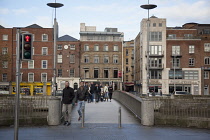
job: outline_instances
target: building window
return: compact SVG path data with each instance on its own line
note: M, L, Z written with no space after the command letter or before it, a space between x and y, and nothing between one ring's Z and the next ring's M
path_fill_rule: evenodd
M150 39L149 37L150 41L162 41L162 32L150 32Z
M28 69L34 69L34 60L30 60L29 62L28 60Z
M70 77L75 77L75 71L72 67L72 69L70 69Z
M189 53L194 53L195 46L193 45L189 45Z
M149 61L149 66L153 68L162 68L162 59L160 58L150 58Z
M180 66L180 58L173 58L172 60L173 68L179 68Z
M58 77L62 77L62 69L58 69Z
M8 68L8 61L3 61L2 64L3 69L4 68Z
M47 60L42 60L42 69L47 69Z
M109 70L104 70L104 78L109 78Z
M118 70L114 70L113 78L118 78Z
M104 51L108 51L108 45L104 45Z
M205 32L202 33L206 34L210 34L210 29L206 29L202 30Z
M104 56L104 63L109 63L109 56Z
M169 73L169 79L183 79L183 71L178 70L174 71L174 70L170 70ZM175 71L175 76L174 78L174 73Z
M151 79L162 79L162 71L156 70L151 70L149 71L150 75L149 74L150 78Z
M126 64L128 64L128 60L129 61L127 57L126 59Z
M172 54L173 56L180 55L180 46L172 46Z
M126 66L126 73L130 72L129 71L128 66Z
M86 69L84 71L84 78L89 78L89 71L90 70Z
M153 27L156 27L156 23L153 23Z
M128 80L128 75L126 75L126 83Z
M42 47L42 55L48 55L48 48L46 47Z
M95 55L97 56L94 56L94 63L99 63L99 56Z
M47 82L47 73L41 73L41 81L43 82Z
M184 38L186 39L190 39L194 37L193 36L192 34L184 34Z
M48 41L48 35L46 34L42 34L42 41Z
M204 64L206 65L210 65L210 57L205 57L204 60Z
M162 23L159 23L159 27L162 27Z
M98 69L94 69L94 78L99 78L99 70Z
M84 45L84 51L89 51L89 46L88 45Z
M8 54L8 48L7 47L3 47L2 49L2 53L3 55Z
M126 49L126 56L128 56L128 49Z
M62 63L62 55L57 55L57 63Z
M99 45L95 45L94 47L94 51L99 51Z
M150 47L149 45L149 54L152 55L162 55L162 46L160 45L161 46L155 45L156 46L151 45Z
M204 71L204 79L209 79L209 71Z
M60 44L57 45L57 50L62 50L62 45Z
M75 45L73 44L70 45L70 50L75 50Z
M3 73L2 76L2 81L5 82L7 81L7 73Z
M70 56L70 63L75 63L75 56L76 55L72 54Z
M28 73L28 82L34 82L34 73Z
M189 58L189 66L194 66L195 61L194 58Z
M210 43L204 43L204 51L206 52L210 52Z
M84 63L89 63L89 56L84 56Z
M176 39L176 34L168 34L168 39Z
M114 45L114 51L118 51L118 46L116 45Z
M113 62L114 64L118 64L118 55L113 55Z
M7 41L8 39L8 35L3 35L2 38L3 41Z
M190 79L188 80L193 79L198 79L198 71L184 71L184 79Z

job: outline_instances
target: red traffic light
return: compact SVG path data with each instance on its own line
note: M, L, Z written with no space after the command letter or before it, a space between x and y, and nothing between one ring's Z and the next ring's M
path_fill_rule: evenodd
M30 42L31 40L31 36L29 35L25 35L24 38L25 43L26 42Z

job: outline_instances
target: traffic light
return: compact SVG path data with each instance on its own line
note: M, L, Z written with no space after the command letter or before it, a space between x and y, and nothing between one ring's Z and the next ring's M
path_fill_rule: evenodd
M32 34L27 33L23 33L25 34L22 34L22 60L31 60L32 58L32 40L33 42L32 38Z

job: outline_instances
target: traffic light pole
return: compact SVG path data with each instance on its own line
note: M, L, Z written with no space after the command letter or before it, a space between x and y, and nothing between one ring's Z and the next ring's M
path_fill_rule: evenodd
M14 140L18 140L18 136L19 122L19 101L20 85L20 43L21 29L18 28L17 31L17 37L16 52L16 94L15 98L16 96L15 103L15 122L14 127L15 125L14 129L15 127L14 134Z

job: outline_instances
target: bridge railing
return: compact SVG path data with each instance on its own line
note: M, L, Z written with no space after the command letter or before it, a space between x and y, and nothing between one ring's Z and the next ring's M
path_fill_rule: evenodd
M122 104L132 112L141 120L141 124L147 126L154 125L154 100L152 99L146 98L142 99L130 93L122 91L115 91L113 94L113 98L118 101Z

